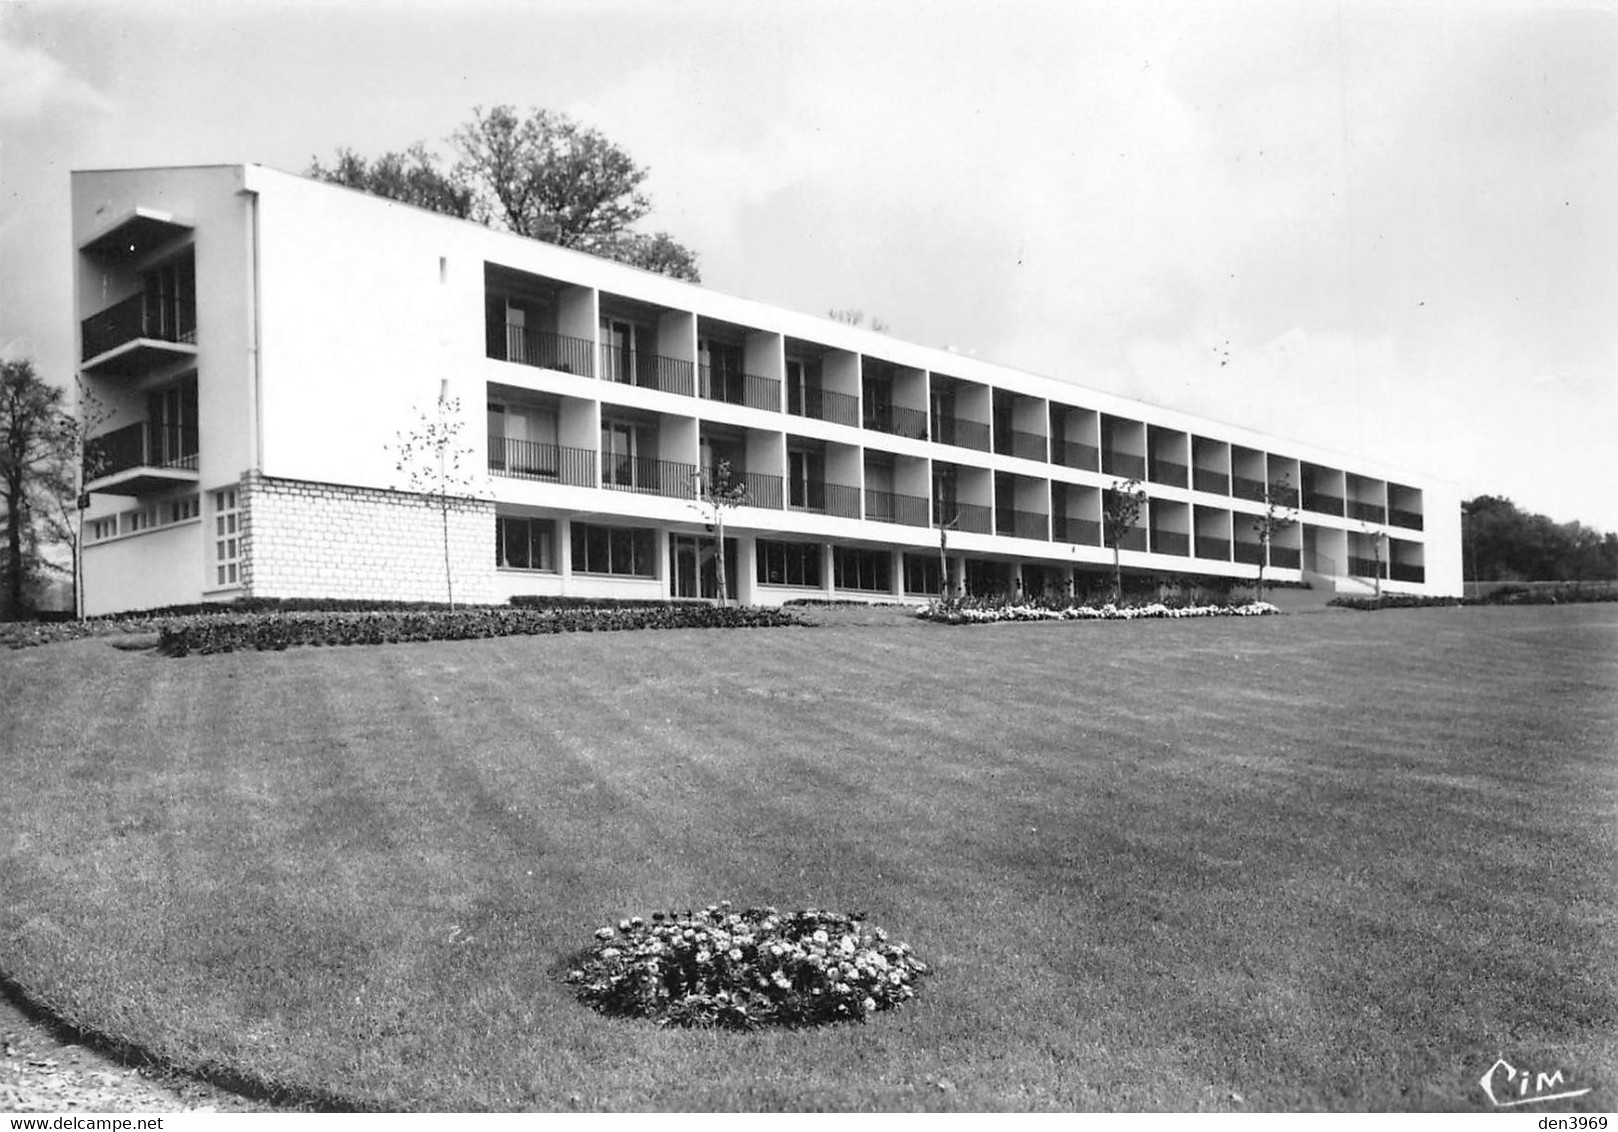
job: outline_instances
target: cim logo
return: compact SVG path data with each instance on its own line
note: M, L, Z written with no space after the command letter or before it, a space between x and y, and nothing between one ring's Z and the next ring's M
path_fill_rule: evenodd
M1581 1096L1591 1091L1590 1088L1566 1091L1562 1070L1550 1074L1516 1069L1501 1056L1480 1079L1480 1086L1496 1107L1513 1107Z

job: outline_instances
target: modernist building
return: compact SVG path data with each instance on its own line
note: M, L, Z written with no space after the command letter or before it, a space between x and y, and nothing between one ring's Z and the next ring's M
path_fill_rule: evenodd
M1269 546L1266 577L1348 589L1448 595L1460 592L1459 492L1448 484L1252 431L721 294L679 281L254 165L76 172L72 195L82 382L110 412L91 441L84 594L88 613L255 595L435 599L445 596L445 531L433 502L405 490L397 443L447 400L467 455L465 496L448 513L449 565L457 601L494 602L519 594L698 598L713 593L711 516L696 501L699 471L725 461L748 490L745 504L726 513L727 572L741 601L772 604L796 597L921 598L940 590L940 528L946 528L949 586L1028 593L1094 590L1113 562L1103 538L1103 493L1123 478L1143 481L1150 500L1120 550L1127 571L1164 577L1253 578L1265 551L1251 525L1272 482L1295 487L1298 521Z

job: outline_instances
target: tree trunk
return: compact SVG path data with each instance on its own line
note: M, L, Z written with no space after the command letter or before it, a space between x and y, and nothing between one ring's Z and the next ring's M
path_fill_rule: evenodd
M7 613L11 618L20 619L23 614L22 599L24 574L22 546L23 498L22 484L8 484L6 500L7 528Z
M726 605L728 600L728 582L725 561L725 545L723 507L715 506L715 525L717 540L716 561L719 601L720 606Z

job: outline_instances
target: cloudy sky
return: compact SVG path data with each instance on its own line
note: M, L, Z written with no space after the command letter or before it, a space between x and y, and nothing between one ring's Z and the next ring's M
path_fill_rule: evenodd
M829 2L473 0L404 3L0 2L0 345L66 383L73 361L67 173L73 168L253 162L298 172L343 145L372 154L422 141L448 155L445 139L476 105L557 108L599 128L651 169L652 223L699 251L708 286L812 313L853 306L885 319L894 335L1410 467L1557 517L1618 530L1618 5L1539 3L1329 3Z

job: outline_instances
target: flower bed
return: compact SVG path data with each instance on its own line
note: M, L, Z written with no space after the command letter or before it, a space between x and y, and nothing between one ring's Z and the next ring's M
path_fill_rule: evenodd
M168 620L160 626L159 651L171 656L251 650L280 650L295 646L358 645L439 640L461 640L550 633L690 628L756 628L802 625L801 620L779 610L755 607L719 607L704 605L666 605L642 608L584 608L543 610L485 607L457 610L234 614L214 614Z
M787 913L765 908L734 912L729 901L680 915L658 912L597 930L595 943L574 958L567 980L583 1002L606 1014L652 1018L661 1025L708 1026L747 1029L768 1025L796 1027L867 1018L873 1012L890 1009L910 999L927 968L903 942L891 942L883 929L867 925L862 914L836 914L812 909Z
M1194 606L1170 606L1159 602L1140 606L1084 605L1053 607L1026 604L978 605L967 603L934 603L918 610L917 616L923 619L948 624L986 624L1010 621L1057 621L1153 619L1234 616L1261 616L1279 614L1279 608L1265 601L1242 604Z

